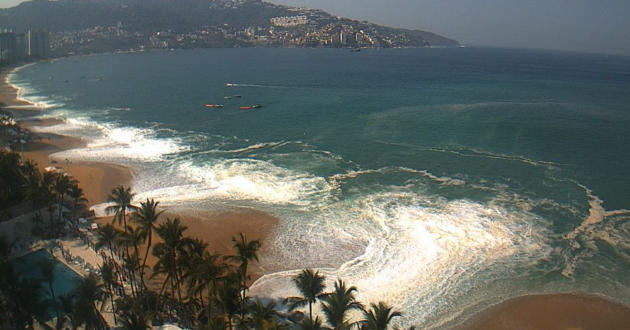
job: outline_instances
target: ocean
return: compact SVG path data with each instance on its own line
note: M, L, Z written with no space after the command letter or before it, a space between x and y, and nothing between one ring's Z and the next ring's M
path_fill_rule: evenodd
M358 298L365 303L384 300L403 312L396 325L432 328L455 324L486 307L512 297L527 294L573 292L596 294L630 305L630 117L630 57L529 50L482 48L431 49L378 49L353 52L342 49L249 49L188 50L70 57L23 67L9 76L9 81L19 88L22 97L47 109L42 116L65 119L62 124L35 129L86 138L89 146L55 154L61 159L107 162L132 167L136 173L132 186L138 201L151 196L172 211L189 212L247 207L264 211L279 218L261 261L266 274L252 285L250 294L268 297L284 297L297 294L289 280L304 267L315 267L328 276L330 288L337 277L358 288ZM264 105L260 109L239 110L254 103ZM206 109L205 104L224 104L223 108Z

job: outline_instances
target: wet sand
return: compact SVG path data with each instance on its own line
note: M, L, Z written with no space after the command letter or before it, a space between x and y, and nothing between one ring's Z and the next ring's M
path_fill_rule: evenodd
M133 171L125 167L111 164L94 162L69 162L54 156L56 152L85 146L86 142L79 138L49 133L36 133L37 139L26 144L21 152L25 159L30 159L36 162L41 170L50 166L58 167L69 173L78 181L91 205L106 202L107 197L115 186L122 185L129 186L133 178ZM183 225L187 226L186 236L201 239L209 243L209 251L226 255L234 254L232 247L232 237L237 236L239 232L243 232L249 240L257 239L262 241L264 250L264 240L279 220L263 212L243 208L227 210L220 212L189 212L179 213L167 212L161 218L161 222L168 218L179 217ZM3 75L0 79L0 101L8 105L28 105L28 103L18 100L16 96L16 90L6 83ZM52 126L62 121L54 119L39 119L35 118L21 121L26 128L37 126ZM254 262L251 267L253 280L261 276L260 267ZM34 107L30 109L21 106L18 110L8 108L12 111L28 112L33 111L39 113L41 110ZM111 223L111 217L105 217L95 220L101 226L107 223ZM156 260L150 252L146 263L152 267ZM139 253L143 256L147 245L139 246ZM154 234L152 245L160 241Z
M8 84L6 80L8 74L12 71L4 69L0 74L0 104L3 104L7 106L27 106L32 105L25 101L18 99L17 91L12 85ZM32 110L37 110L34 106Z
M209 249L212 253L218 253L224 255L236 255L233 246L232 237L237 237L240 231L244 234L248 240L261 240L262 246L259 254L265 254L266 240L279 220L269 214L255 210L243 208L221 212L198 212L194 214L185 212L177 215L168 213L164 216L171 217L178 216L181 220L188 228L187 232L189 237L201 239L210 244ZM263 275L260 267L257 262L252 262L250 266L252 281Z
M237 237L240 231L244 234L248 240L260 240L262 244L260 254L265 252L265 241L279 220L274 217L263 212L249 209L234 209L229 211L219 212L198 212L194 213L184 212L173 213L167 210L161 215L157 225L164 223L168 219L180 218L181 223L188 228L183 234L187 237L200 239L209 244L208 251L212 253L217 253L223 255L234 255L232 237ZM251 262L250 273L252 282L263 275L260 265L256 262ZM112 222L112 217L104 217L96 220L100 227ZM156 258L149 252L147 259L147 265L151 267L157 262ZM146 249L146 243L138 246L140 256L144 257ZM152 242L152 246L161 241L154 231ZM122 225L114 224L118 228L122 230ZM133 222L127 220L128 224L134 226Z
M556 294L552 295L526 296L509 300L482 312L457 328L475 330L524 329L583 330L590 329L630 329L630 307L595 296L572 294ZM231 238L242 231L250 240L257 239L263 242L262 254L265 249L265 240L279 220L265 213L248 209L238 209L221 212L165 214L160 219L179 217L184 225L188 227L187 236L202 239L210 244L209 250L225 255L233 254ZM115 185L129 185L133 177L133 172L125 167L101 163L79 162L67 164L62 160L56 159L58 165L78 179L91 204L102 203ZM24 157L35 160L41 168L50 166L50 155L62 150L79 147L85 144L81 139L52 134L41 134L41 140L26 144L24 150ZM16 90L5 82L5 72L0 77L0 102L9 105L16 105L19 110L8 109L12 111L39 111L34 107L28 110L28 103L17 99ZM260 267L254 262L251 267L253 281L263 274ZM47 122L39 121L31 121L26 125L38 126L55 124L53 119ZM100 225L111 222L111 217L96 219ZM152 266L156 259L149 253L148 264ZM144 256L145 246L139 246L140 255ZM153 245L160 241L154 234Z
M526 296L512 299L493 307L482 313L460 329L481 330L523 330L527 329L552 330L593 330L597 329L608 330L625 330L630 329L630 307L597 296L573 294L555 294L551 295L540 295Z
M39 169L43 171L46 167L53 166L63 169L78 180L90 204L95 204L105 202L112 188L117 185L129 185L133 177L131 169L111 164L92 162L78 162L68 163L63 159L55 158L54 153L65 150L86 146L86 142L78 138L46 133L35 133L34 138L17 151L21 153L24 159L29 159L37 163ZM43 111L18 97L17 90L6 81L8 72L1 72L0 77L0 105L6 106L9 111L36 115ZM55 119L24 119L20 124L27 128L38 126L50 126L62 122Z
M32 160L37 163L41 171L50 166L60 168L65 172L69 173L72 177L78 180L90 204L95 204L105 202L112 188L117 185L129 185L134 175L130 169L120 166L109 164L90 162L67 162L54 156L54 153L72 148L82 147L84 143L82 139L52 134L46 134L41 137L41 139L25 144L22 154L23 158Z

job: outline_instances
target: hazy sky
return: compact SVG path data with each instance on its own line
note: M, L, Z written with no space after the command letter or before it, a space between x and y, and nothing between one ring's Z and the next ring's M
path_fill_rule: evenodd
M630 54L630 0L267 0L275 3L324 9L333 14L391 26L432 31L458 40L464 44L515 47L558 49L594 52ZM0 8L13 6L23 0L0 0Z

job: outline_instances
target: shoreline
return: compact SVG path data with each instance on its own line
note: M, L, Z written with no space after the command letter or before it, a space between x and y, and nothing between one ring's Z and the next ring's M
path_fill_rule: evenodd
M590 329L625 330L630 324L630 307L603 296L584 293L558 293L556 294L549 294L527 295L509 299L488 308L470 317L463 323L454 329L469 330L535 329L548 330L565 329L569 330Z
M16 150L26 159L30 159L36 162L40 170L50 166L54 166L63 170L79 181L79 185L83 189L90 206L105 203L112 189L118 185L131 186L135 175L133 169L122 165L88 161L79 161L67 162L54 156L55 152L85 147L88 142L80 138L52 133L39 133L31 131L35 138L24 145L22 150ZM188 229L185 236L201 239L209 243L209 252L233 256L232 238L243 232L249 240L259 239L262 243L264 252L265 240L270 236L274 226L280 221L276 217L261 211L244 208L234 208L225 210L190 212L177 212L166 209L158 224L164 222L168 218L179 218ZM51 118L43 119L30 117L41 113L45 110L18 97L18 90L7 81L7 75L18 68L10 68L0 73L0 104L4 104L9 112L26 114L25 118L20 120L20 124L27 129L37 126L51 126L62 122L58 119ZM253 262L251 280L254 281L264 274L258 262ZM94 219L100 226L111 222L111 216L107 216ZM152 266L154 262L150 253L146 264ZM154 235L154 243L160 240ZM142 244L141 250L147 245Z
M617 329L614 324L610 326L604 320L617 319L630 324L630 307L618 303L607 298L578 293L572 294L559 294L524 296L506 300L473 315L465 317L466 321L455 329L531 329L530 321L542 322L546 320L552 322L566 319L561 315L567 315L566 322L561 329L575 329L590 328L591 324L608 329ZM265 248L264 238L268 236L279 219L262 212L246 209L238 209L221 212L180 213L168 212L160 218L162 223L167 217L180 217L184 225L188 226L187 236L203 239L210 243L210 251L228 254L231 250L231 237L242 231L251 239L261 239ZM75 166L68 171L79 180L82 188L90 187L91 205L104 201L113 187L120 184L129 185L133 177L133 170L122 166L95 162L78 162L67 165L57 158L59 167ZM85 146L85 141L77 138L53 134L44 134L36 133L37 136L44 136L43 141L35 141L27 147L26 153L41 160L37 161L40 168L48 166L51 155L58 151ZM19 107L7 109L12 112L41 111L36 106L20 99L13 87L7 84L5 78L12 70L1 73L0 101L5 100L5 90L13 89L13 104ZM541 324L535 329L559 329L550 323ZM261 275L260 270L253 269L252 280L254 281ZM96 221L110 222L109 218L101 218ZM78 176L79 171L85 171L83 179ZM589 309L592 305L599 306L598 309ZM613 309L613 317L608 314ZM28 105L33 110L27 110Z
M132 169L122 167L111 164L91 162L81 162L62 164L60 160L50 156L56 152L85 146L86 142L79 138L53 134L44 134L31 132L34 138L15 151L20 153L24 159L30 159L37 163L38 167L42 172L46 167L53 165L60 167L80 182L80 187L84 190L85 196L91 205L105 202L111 189L106 187L106 183L110 182L129 185L133 177ZM8 82L8 76L23 67L35 64L31 63L17 67L7 68L0 73L0 103L8 112L26 114L27 118L20 120L20 125L28 130L35 125L48 126L60 122L53 119L45 120L30 118L30 115L36 115L42 113L42 108L21 98L18 90Z

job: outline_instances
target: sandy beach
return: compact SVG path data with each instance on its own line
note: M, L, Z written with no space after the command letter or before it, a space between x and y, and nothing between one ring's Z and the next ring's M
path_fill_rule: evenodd
M552 330L579 330L594 329L621 330L630 328L630 307L596 296L573 294L556 294L552 295L535 295L521 297L509 300L491 308L474 318L460 329L481 330L524 330L529 329Z
M224 255L234 255L232 237L236 237L240 231L250 240L260 240L262 244L261 254L265 252L265 240L271 232L278 219L263 212L247 209L237 209L218 213L210 212L192 214L188 213L174 213L167 210L163 213L158 224L169 219L179 218L182 224L188 228L184 234L188 237L200 239L209 244L209 252ZM252 262L250 268L251 283L263 275L260 265L256 262ZM100 227L112 222L112 217L104 217L96 220ZM147 265L151 267L158 261L150 252L147 258ZM153 246L162 240L154 233L152 240ZM144 256L146 244L138 246L140 254ZM114 225L120 229L123 227L116 224Z
M113 187L120 185L130 186L133 179L133 171L129 168L112 164L93 162L68 162L53 155L57 152L85 146L86 142L79 138L49 133L37 133L35 140L25 144L21 153L25 159L30 159L36 162L41 170L49 166L55 166L71 174L79 183L91 205L106 202ZM226 255L234 254L232 247L232 237L237 236L239 232L243 232L249 240L257 239L263 241L263 251L265 245L264 240L272 230L278 219L263 212L244 208L219 212L175 214L171 212L167 212L161 217L161 221L178 217L188 229L186 233L189 237L201 239L209 243L211 252ZM18 99L17 92L11 85L7 84L4 75L0 78L0 102L9 106L9 110L23 112L30 111L41 112L36 108L28 108L29 103ZM60 123L55 119L40 119L35 118L21 121L26 128L37 126L50 126ZM257 264L252 263L252 282L262 275L260 268ZM111 222L111 216L94 220L101 225ZM147 264L151 267L155 262L154 257L149 253ZM153 244L159 242L159 238L154 235ZM20 106L18 111L10 108L14 105ZM139 246L140 250L144 252L145 246Z
M57 159L50 155L60 151L85 146L85 142L78 138L71 137L54 134L35 134L36 138L23 146L20 151L24 159L30 159L37 163L40 170L52 165L62 168L80 182L86 197L91 204L101 203L105 201L113 186L121 184L130 184L133 174L130 169L110 164L87 162L65 163L63 159ZM10 111L27 113L31 112L40 113L42 110L21 99L17 95L18 91L6 81L6 71L0 77L0 104L4 104ZM38 119L26 119L21 124L27 128L37 126L48 126L56 124L59 120L51 119L44 120ZM18 109L12 109L17 105ZM52 160L57 164L51 164Z
M63 160L50 155L60 151L83 146L85 144L81 139L77 138L52 134L44 134L39 140L25 144L22 155L26 159L30 159L36 162L41 170L49 166L54 166L62 169L78 180L90 204L95 204L105 202L110 192L112 187L122 184L127 185L130 183L133 175L131 170L127 168L110 164L90 162L75 162L67 163Z
M462 329L625 329L630 329L630 308L600 297L575 294L557 294L553 295L527 296L509 300L488 309L457 328ZM42 168L50 166L52 160L57 161L54 165L62 168L78 180L91 204L103 203L113 188L118 185L131 185L134 173L131 169L116 165L90 162L77 162L67 163L62 159L55 159L52 155L59 151L84 146L86 142L81 139L53 134L39 134L40 139L26 144L23 151L24 158L32 159ZM265 250L265 240L273 230L278 219L263 212L244 208L219 212L214 212L182 214L166 213L160 219L179 217L184 225L188 227L187 235L204 240L210 244L210 251L226 255L233 254L231 238L242 232L250 239L260 239L263 244L262 254ZM19 105L22 112L28 103L18 100L15 89L6 83L4 74L0 79L0 102L9 105ZM55 121L30 120L24 122L26 127L52 125ZM252 264L252 281L262 275L262 270L258 265ZM95 220L101 225L111 222L111 216ZM155 261L149 253L148 265L153 265ZM153 245L160 240L154 235ZM141 245L140 250L143 256L145 247ZM33 107L32 111L41 111Z

